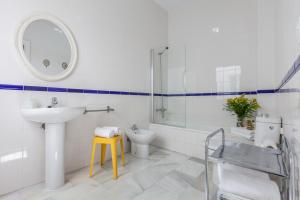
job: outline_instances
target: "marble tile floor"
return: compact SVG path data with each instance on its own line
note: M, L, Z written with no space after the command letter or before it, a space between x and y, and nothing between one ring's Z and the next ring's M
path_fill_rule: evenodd
M205 179L204 172L205 168L202 160L195 159L178 153L156 148L152 148L152 152L148 159L141 159L134 157L130 154L126 154L126 167L119 166L119 179L112 181L112 171L111 162L107 161L105 166L101 169L97 163L94 169L95 175L91 178L88 177L88 167L79 170L66 176L66 184L61 189L54 191L48 191L44 188L44 184L38 184L10 194L5 196L0 197L0 200L155 200L205 200L205 191L204 187Z

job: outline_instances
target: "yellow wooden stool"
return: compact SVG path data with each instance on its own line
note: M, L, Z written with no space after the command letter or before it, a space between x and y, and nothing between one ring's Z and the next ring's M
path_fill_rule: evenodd
M118 178L118 174L117 155L117 142L120 141L121 150L122 166L125 166L124 147L123 137L120 135L118 135L111 138L107 138L95 136L93 140L92 155L91 154L90 167L89 176L91 177L93 174L94 156L95 156L96 146L97 144L101 144L101 155L100 166L103 166L105 162L106 149L106 145L109 144L111 145L112 162L113 170L113 179L117 179Z

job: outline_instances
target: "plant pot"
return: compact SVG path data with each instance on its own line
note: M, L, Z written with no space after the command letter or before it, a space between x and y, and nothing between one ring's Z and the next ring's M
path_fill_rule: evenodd
M238 117L237 120L237 127L244 127L244 118Z

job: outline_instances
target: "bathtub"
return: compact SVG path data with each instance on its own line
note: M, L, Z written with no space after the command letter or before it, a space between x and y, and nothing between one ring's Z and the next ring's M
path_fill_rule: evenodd
M184 154L189 156L198 158L204 160L205 156L205 141L207 136L218 128L203 128L203 130L199 130L191 129L160 124L153 124L153 123L149 125L149 129L155 132L156 136L155 140L151 144L157 147L166 149ZM249 141L245 139L235 135L228 132L229 128L225 129L225 135L227 141L236 141L240 142L249 143ZM211 140L211 148L217 148L221 143L221 137Z

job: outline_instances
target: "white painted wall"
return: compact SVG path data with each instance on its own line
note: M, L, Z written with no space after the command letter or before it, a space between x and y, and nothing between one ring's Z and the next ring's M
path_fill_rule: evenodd
M136 91L145 92L149 91L149 50L167 42L167 13L151 0L75 0L71 1L65 0L49 0L45 1L33 0L2 0L0 4L0 56L0 77L1 83L12 84L40 85L47 86L130 91ZM111 114L101 113L88 114L72 121L67 125L65 167L68 172L85 166L89 163L92 136L94 128L101 125L114 125L127 128L134 123L142 127L147 127L149 122L149 97L139 96L78 94L35 92L5 91L0 89L0 97L1 101L0 108L0 157L25 150L28 157L8 162L0 162L0 195L30 185L43 181L44 177L44 134L39 124L26 122L20 114L20 108L27 99L34 99L44 106L49 105L52 96L57 96L61 105L84 105L102 108L109 105L117 110ZM51 83L37 79L30 73L19 59L15 46L15 39L16 31L23 20L32 15L39 12L51 14L59 18L70 28L78 45L79 57L78 64L73 74L65 80Z

